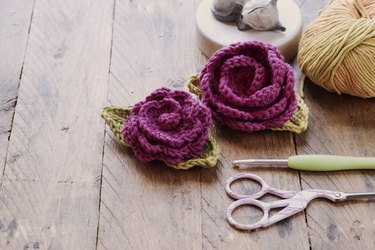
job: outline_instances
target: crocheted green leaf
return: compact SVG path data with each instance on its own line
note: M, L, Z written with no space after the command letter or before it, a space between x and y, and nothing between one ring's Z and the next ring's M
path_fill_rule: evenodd
M101 114L102 118L104 119L107 125L108 125L115 136L118 142L126 146L129 146L125 141L122 136L123 124L124 119L130 114L132 106L123 107L119 106L110 106L104 108Z

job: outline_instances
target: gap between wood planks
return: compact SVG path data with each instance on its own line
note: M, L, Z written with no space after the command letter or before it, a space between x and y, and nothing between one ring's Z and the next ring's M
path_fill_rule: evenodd
M12 116L10 126L8 131L5 131L0 134L7 133L9 133L8 138L6 145L5 155L3 165L3 169L1 174L0 183L0 190L3 184L5 170L8 157L8 155L9 143L13 126L15 114L18 98L18 93L23 73L23 71L25 59L27 52L29 41L30 34L33 17L34 12L35 2L37 0L33 0L31 14L29 22L28 30L25 48L22 61L22 65L20 71L18 82L16 89L16 96L12 98L5 103L15 102L8 108L12 109L13 107L13 111L11 115Z
M104 163L105 145L106 145L105 141L107 134L106 129L106 125L103 121L104 126L103 129L103 137L102 158L102 164L100 178L100 183L98 205L98 219L96 235L96 241L95 248L98 249L99 237L99 233L101 214L101 199L102 191L103 173ZM113 6L112 25L111 44L109 62L108 79L106 100L108 100L109 84L109 78L111 70L112 60L113 43L113 39L114 23L115 19L116 1L118 0L113 0Z
M303 212L307 229L307 236L309 249L312 250L311 237L309 230L309 225L307 215L307 213L305 209ZM294 149L295 151L295 155L298 155L298 149L297 145L296 136L293 132L292 134L293 138ZM298 170L298 175L299 179L300 189L302 192L303 188L302 183L301 172L302 171Z

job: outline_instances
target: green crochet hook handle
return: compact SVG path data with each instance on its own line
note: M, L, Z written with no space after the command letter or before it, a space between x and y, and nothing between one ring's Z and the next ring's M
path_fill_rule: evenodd
M296 155L288 157L288 167L294 169L298 170L317 171L328 171L347 170L370 169L375 169L375 157L354 157L346 156L324 155Z

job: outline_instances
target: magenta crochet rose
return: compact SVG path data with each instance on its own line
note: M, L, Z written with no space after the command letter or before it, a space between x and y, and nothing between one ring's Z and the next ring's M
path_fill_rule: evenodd
M133 149L136 157L140 160L144 162L155 160L161 160L168 164L176 164L182 162L183 160L197 157L203 150L209 134L209 129L211 125L211 117L210 112L206 107L202 105L188 93L181 91L174 91L164 88L162 88L155 91L143 101L134 105L129 116L124 122L123 136L125 140Z
M292 68L286 63L277 48L265 43L256 41L244 42L234 44L220 50L213 55L208 62L201 73L200 80L202 91L202 100L211 110L214 119L234 129L249 132L261 130L281 126L291 118L297 106L296 97L293 89L295 80Z

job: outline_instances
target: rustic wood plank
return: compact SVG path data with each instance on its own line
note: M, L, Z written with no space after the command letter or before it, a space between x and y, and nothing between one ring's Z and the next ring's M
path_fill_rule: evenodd
M204 242L203 249L288 249L291 245L297 249L309 249L304 213L299 214L276 225L268 228L249 232L236 230L229 226L225 218L226 210L232 200L226 196L224 185L227 179L232 175L239 172L249 172L254 173L262 177L268 183L273 186L284 189L292 190L300 190L300 185L298 172L273 169L246 169L236 170L231 168L230 161L235 159L252 158L284 158L295 153L294 148L293 139L290 133L284 133L267 131L254 134L247 134L235 132L219 127L217 130L217 137L222 150L221 160L216 170L202 171L202 217ZM244 219L244 222L251 222L247 219L254 210L246 210L239 212L237 216ZM250 185L245 183L240 190L244 193L249 192ZM255 218L252 222L256 222Z
M202 187L202 211L203 249L287 249L292 246L296 249L309 249L308 234L304 214L300 214L293 217L266 229L258 230L250 233L236 230L230 227L226 221L225 216L227 206L233 201L226 196L224 189L225 181L232 175L238 172L249 172L257 174L266 180L266 182L276 187L284 189L292 189L297 190L301 188L299 176L298 172L286 172L285 170L269 169L255 169L249 170L245 169L237 170L231 169L230 162L235 159L248 158L285 158L296 153L295 152L293 137L290 133L285 133L267 131L253 134L247 134L235 132L231 130L220 127L215 131L222 150L221 160L216 170L202 171L201 183ZM249 212L254 214L254 210L245 209L237 213L239 218L243 218L245 222L249 216ZM247 183L238 188L244 192L249 191L250 186ZM304 2L296 0L296 3L301 5ZM302 10L304 16L309 10ZM269 200L267 196L265 200Z
M239 171L230 168L229 161L237 158L254 157L286 157L295 153L292 136L288 133L266 132L248 135L220 127L214 130L222 149L222 157L217 169L203 170L176 171L159 164L140 164L132 155L131 151L119 146L108 132L105 141L105 150L102 182L100 178L103 136L103 125L97 116L106 98L113 2L104 3L91 1L51 3L42 0L37 3L25 65L6 167L0 194L0 249L13 248L91 249L95 247L98 218L98 202L100 182L103 186L100 207L100 227L97 242L100 249L146 248L159 249L210 249L214 248L255 249L294 248L298 249L317 248L371 249L375 243L374 214L374 203L360 202L338 204L316 201L307 210L308 233L303 213L268 229L250 233L237 231L229 226L225 219L225 210L232 200L227 197L223 188L226 178ZM199 1L133 1L117 0L108 102L121 105L132 104L142 99L157 87L166 86L182 89L188 75L197 72L205 62L196 46L194 34L194 13ZM375 142L374 125L374 101L361 99L329 93L308 82L305 91L307 103L312 111L309 132L296 137L298 153L322 153L356 155L371 155ZM8 59L0 62L1 83L6 82L11 89L0 93L0 162L5 156L11 120L23 58L26 46L27 21L33 4L24 2L26 8L16 14L21 30L0 31L0 46L0 54ZM373 173L364 171L325 173L302 173L302 188L322 188L349 191L375 191L375 177ZM298 172L270 170L265 171L253 170L271 184L284 189L299 189ZM309 23L324 1L298 1L304 14L304 24ZM0 20L9 25L12 19L1 15ZM239 211L238 216L247 216L246 211ZM6 32L18 32L12 37ZM0 13L6 12L7 8L0 8ZM18 8L20 2L11 2ZM250 188L246 185L241 188L245 191Z
M136 160L131 151L117 144L108 131L106 138L101 201L99 237L98 244L99 249L121 249L125 246L130 249L200 249L202 245L200 187L200 169L194 169L187 171L174 170L162 164L143 164ZM134 1L116 0L110 80L108 103L119 105L133 104L143 99L158 87L165 86L176 89L182 89L189 75L196 73L204 61L196 45L194 34L194 19L195 11L198 1L154 1L148 0Z
M199 179L199 169L184 171L173 170L163 165L151 164L142 164L135 160L130 150L126 150L107 135L103 176L100 216L99 241L98 245L99 249L123 249L125 245L130 249L201 249L201 225Z
M291 134L267 132L253 135L247 135L220 128L216 135L223 150L222 159L217 168L212 170L198 169L183 171L172 170L160 164L142 164L135 160L130 150L118 145L109 132L106 137L103 175L101 211L98 246L102 249L119 249L124 246L143 249L151 248L156 249L210 249L216 247L220 249L231 248L253 248L295 245L302 249L308 249L307 230L303 214L273 228L248 235L231 228L225 220L225 210L232 200L226 196L223 185L228 177L236 172L229 164L229 159L253 156L285 157L295 152ZM142 99L156 88L163 85L175 88L182 88L188 75L199 71L205 62L196 46L194 20L195 10L200 1L191 2L187 1L125 1L117 0L116 5L112 58L108 101L112 104L121 105L132 104ZM283 188L300 188L299 175L294 172L274 171L260 174L273 184Z
M0 215L1 221L0 248L21 249L94 249L96 245L96 238L99 215L98 207L99 203L100 177L102 166L102 155L104 139L104 124L99 117L100 110L106 100L111 43L113 15L113 1L76 1L72 0L60 1L37 0L35 5L19 95L9 147L3 182L0 192Z
M13 1L1 0L0 3L0 53L1 57L0 64L0 84L1 88L0 95L0 175L2 175L8 146L8 141L10 134L15 105L17 100L19 81L25 54L33 6L33 1L27 0L17 0Z
M311 110L310 124L307 133L297 137L298 154L313 154L317 153L339 155L368 156L374 156L375 134L375 115L375 100L371 99L365 100L358 98L330 93L308 81L305 86L305 99ZM345 249L372 249L375 244L375 216L374 212L375 202L347 202L340 204L335 204L324 201L315 201L307 210L307 216L310 233L312 249L332 248ZM344 171L331 173L301 173L303 188L316 188L342 191L347 192L375 192L375 173L368 171Z
M296 137L297 148L298 154L317 154L315 153L361 156L374 156L375 134L375 99L365 100L358 98L330 93L315 85L307 79L304 90L305 100L310 109L310 117L309 128L307 132ZM374 202L347 202L340 204L335 204L322 200L311 203L306 212L309 231L309 239L312 249L373 249L375 242L375 217L374 212L375 206ZM304 172L300 174L303 189L312 188L338 190L346 192L375 191L375 174L369 171L346 171L331 173L312 173ZM305 25L309 24L316 16L317 10L324 6L326 1L306 1L301 1L301 5ZM294 69L299 73L298 65Z

